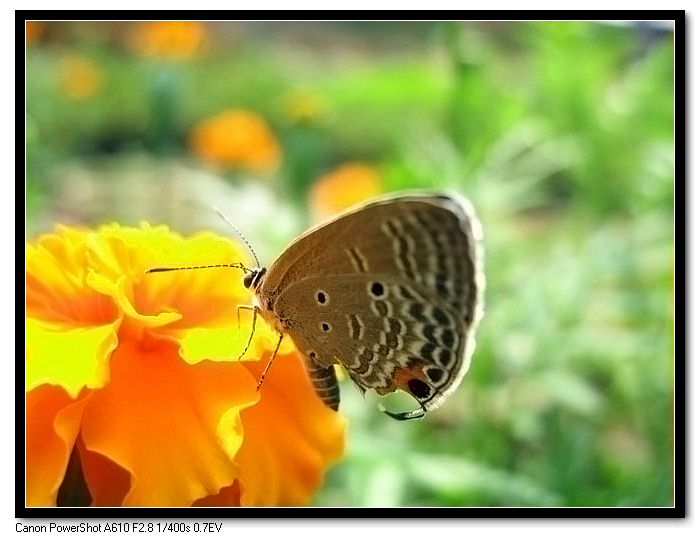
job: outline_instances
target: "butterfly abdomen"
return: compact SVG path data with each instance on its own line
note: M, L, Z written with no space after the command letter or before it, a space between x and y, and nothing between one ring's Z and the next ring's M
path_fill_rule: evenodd
M335 371L334 366L321 366L312 359L307 357L307 372L317 394L324 404L337 412L340 402L340 397L339 388Z

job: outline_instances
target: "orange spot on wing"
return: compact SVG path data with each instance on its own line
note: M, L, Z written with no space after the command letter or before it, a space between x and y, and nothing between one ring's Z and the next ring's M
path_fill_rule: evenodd
M392 375L392 379L396 385L406 391L407 389L408 380L416 378L425 381L425 374L423 373L422 366L416 363L415 365L404 368L398 367L400 368L395 369Z

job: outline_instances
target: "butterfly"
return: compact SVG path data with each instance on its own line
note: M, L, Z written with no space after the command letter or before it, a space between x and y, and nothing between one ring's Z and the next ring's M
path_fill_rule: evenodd
M421 407L417 410L396 413L381 409L395 419L418 418L441 404L459 385L467 370L475 347L474 333L483 313L485 278L483 273L482 228L469 201L457 195L444 193L402 193L365 202L307 231L296 239L267 267L246 268L237 263L245 272L243 284L254 292L254 318L259 315L280 334L273 359L284 335L289 336L304 357L308 374L317 394L328 407L338 410L340 394L334 365L341 364L361 391L372 389L381 396L401 389L411 395ZM270 359L258 387L272 363ZM174 269L158 268L148 272Z

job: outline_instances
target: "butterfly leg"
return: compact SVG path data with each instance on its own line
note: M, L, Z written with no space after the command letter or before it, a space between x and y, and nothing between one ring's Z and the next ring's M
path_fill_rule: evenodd
M264 370L262 373L257 385L256 390L259 390L268 371L279 349L282 340L284 336L281 332L275 349Z
M252 326L248 341L245 348L239 355L238 359L242 358L249 348L254 334L257 315L258 313L258 306L242 305L237 305L237 318L239 329L240 327L240 309L249 310L253 310L253 315Z
M348 369L347 371L355 386L360 392L363 397L365 396L367 388L363 385L363 383L361 379L358 375L354 374L352 370Z
M340 395L338 383L334 367L333 365L327 366L318 364L317 362L305 356L307 370L308 374L317 394L327 407L337 411L340 403Z
M395 413L387 410L383 405L379 404L378 406L379 410L392 418L399 421L422 418L426 415L427 411L421 403L421 408L411 411Z

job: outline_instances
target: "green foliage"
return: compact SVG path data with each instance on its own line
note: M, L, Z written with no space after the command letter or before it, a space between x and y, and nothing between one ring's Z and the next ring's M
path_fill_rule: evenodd
M438 410L419 422L395 423L377 411L370 397L365 402L347 379L342 388L343 410L350 422L348 455L330 471L314 502L321 505L655 506L672 504L672 477L674 192L673 41L667 33L650 45L641 29L583 22L400 25L395 23L317 25L340 38L336 48L301 45L292 27L280 32L281 26L179 63L140 58L106 40L39 43L29 47L27 70L27 191L30 225L52 220L68 164L89 171L93 184L118 183L135 167L172 170L172 158L199 167L186 144L194 123L229 107L250 108L270 121L284 152L283 166L269 182L275 201L252 209L265 231L253 235L263 251L274 251L300 231L311 186L320 175L341 161L367 161L378 167L385 190L448 187L472 198L486 230L486 314L477 334L477 350L462 387ZM106 80L102 91L86 101L69 100L56 83L61 58L69 52L83 54L100 67ZM302 119L289 112L289 99L301 91L318 103L318 114ZM229 184L245 188L256 183L254 175L218 170ZM200 177L195 187L203 199L216 195ZM289 229L269 230L270 223L288 216ZM180 205L171 225L188 222ZM114 218L119 204L109 205L101 219Z

